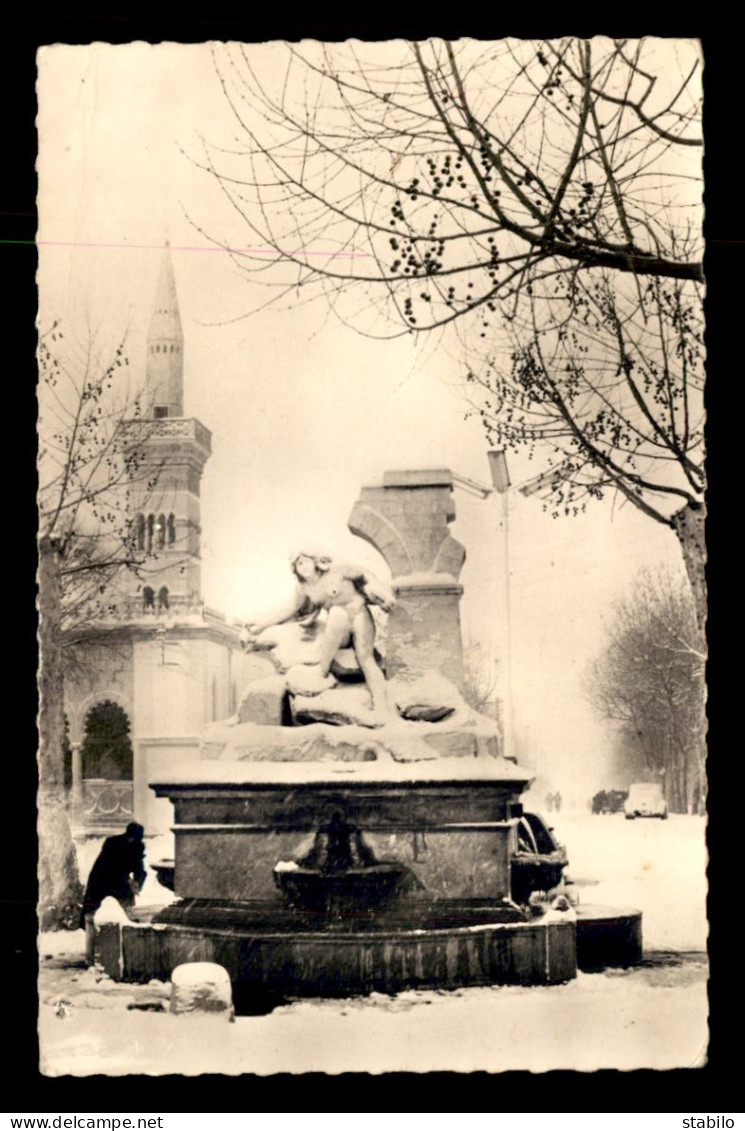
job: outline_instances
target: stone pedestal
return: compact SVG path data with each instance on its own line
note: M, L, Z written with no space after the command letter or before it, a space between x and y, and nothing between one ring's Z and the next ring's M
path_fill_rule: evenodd
M529 779L515 764L489 755L472 758L439 758L416 766L378 759L372 762L298 763L291 770L266 762L206 762L185 767L167 781L152 784L157 794L171 798L175 809L176 858L175 891L182 898L158 914L151 932L122 927L123 977L164 977L176 961L216 961L230 972L237 1012L255 1012L293 996L338 996L375 992L392 993L419 987L455 987L492 984L553 984L576 975L575 921L572 911L536 917L510 900L510 863L515 850L515 827L522 810L519 799ZM349 908L335 913L289 904L276 890L274 871L278 860L293 861L309 847L320 822L337 813L360 830L381 865L395 861L413 881L394 901L378 908Z
M448 529L455 516L452 473L446 469L390 472L385 472L382 487L364 487L348 521L350 531L371 543L383 556L390 569L397 603L389 618L387 653L387 674L389 678L401 672L419 675L425 671L436 670L463 689L463 666L459 603L463 590L458 580L465 557L465 548L453 538Z
M273 869L278 860L292 860L302 853L304 843L334 811L359 828L380 861L394 861L406 866L432 898L485 898L495 901L510 900L510 859L514 850L515 824L522 811L520 797L530 777L512 763L486 756L477 758L442 758L414 766L385 761L328 763L297 763L288 775L288 767L269 762L206 762L184 767L167 782L152 783L157 796L169 796L175 808L175 893L183 899L239 902L276 896Z

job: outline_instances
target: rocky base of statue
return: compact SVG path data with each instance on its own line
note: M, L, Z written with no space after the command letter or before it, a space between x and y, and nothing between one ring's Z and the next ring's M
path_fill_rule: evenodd
M251 722L278 722L284 695L289 695L291 706L296 698L305 699L318 696L331 690L350 691L354 688L356 693L346 701L352 706L351 712L340 706L339 696L334 697L331 714L339 715L339 722L355 722L368 726L382 726L395 711L395 704L389 699L381 672L376 702L371 693L353 647L344 647L337 650L326 675L321 661L324 621L315 618L274 625L264 630L250 642L251 650L271 662L276 676L252 682L246 687L236 714L228 721L232 724ZM266 718L266 711L262 710L259 699L267 695L272 697L272 718ZM373 656L379 669L384 659L376 648ZM293 723L308 721L338 721L334 719L298 719L293 716Z
M455 685L435 670L416 676L403 672L386 681L375 705L352 648L341 649L336 655L328 676L322 676L317 660L318 639L323 625L295 622L268 628L252 643L257 655L265 657L265 673L247 685L235 716L208 726L203 734L202 756L227 760L312 761L341 760L365 761L380 757L406 762L445 756L471 756L481 753L500 755L499 728L495 722L470 708Z
M278 697L273 714L276 724L268 724L266 705L268 682L263 680L259 693L244 695L240 717L210 724L203 733L200 756L227 761L370 761L419 762L445 757L501 756L501 747L497 723L468 707L456 687L437 672L410 679L401 674L386 683L391 710L383 719L372 708L365 684L338 684L315 695L288 693L289 711L293 725L278 725L283 710L278 686L274 689ZM255 721L245 718L253 705L260 708L254 715Z
M479 715L468 706L455 685L434 670L415 677L400 673L386 683L389 716L381 722L390 723L397 719L425 723L448 723L448 728L469 726L478 721L485 727L496 729L493 721ZM299 726L315 722L324 722L337 725L348 724L369 725L371 713L364 686L339 684L312 696L292 694L291 709L294 723Z

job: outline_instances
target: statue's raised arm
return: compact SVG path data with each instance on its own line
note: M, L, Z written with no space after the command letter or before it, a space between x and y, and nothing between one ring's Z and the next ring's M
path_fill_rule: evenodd
M260 620L252 622L246 626L247 630L252 636L256 636L266 629L287 622L300 615L307 603L307 599L299 583L290 597L263 616Z
M349 579L363 596L368 604L379 606L386 612L390 612L395 602L394 596L389 587L383 584L377 577L364 567L347 562L341 562L338 567L344 576Z

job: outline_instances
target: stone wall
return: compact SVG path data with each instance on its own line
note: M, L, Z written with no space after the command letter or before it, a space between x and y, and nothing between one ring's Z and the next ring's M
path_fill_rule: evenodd
M364 487L348 521L350 530L370 543L380 552L390 569L397 602L389 618L387 649L387 676L402 672L416 676L435 669L463 689L463 662L459 603L463 590L458 580L465 557L465 548L453 538L448 529L455 516L452 494L452 474L445 469L418 471L385 472L382 487Z

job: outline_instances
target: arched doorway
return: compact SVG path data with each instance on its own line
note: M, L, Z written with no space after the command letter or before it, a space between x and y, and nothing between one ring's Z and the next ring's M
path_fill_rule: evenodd
M88 828L97 827L125 826L133 817L133 749L130 734L130 720L125 710L114 701L107 699L93 705L86 714L81 752L83 808L82 824Z

